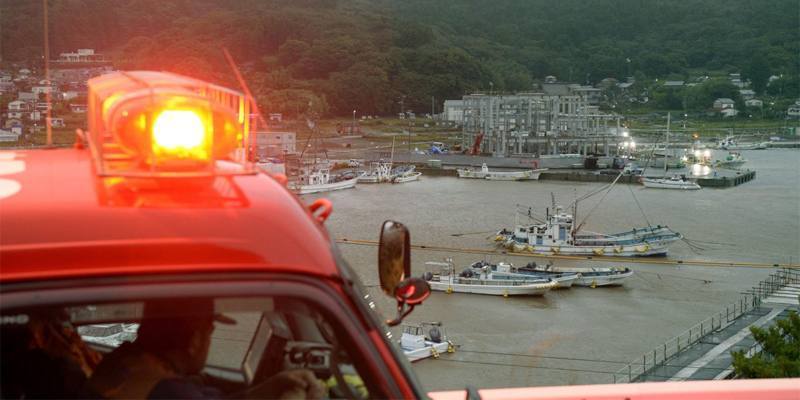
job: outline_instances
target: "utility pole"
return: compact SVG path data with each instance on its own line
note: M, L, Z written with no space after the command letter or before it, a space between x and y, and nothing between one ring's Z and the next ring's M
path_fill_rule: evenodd
M431 117L433 118L435 114L435 98L433 95L431 99L431 104L432 108Z

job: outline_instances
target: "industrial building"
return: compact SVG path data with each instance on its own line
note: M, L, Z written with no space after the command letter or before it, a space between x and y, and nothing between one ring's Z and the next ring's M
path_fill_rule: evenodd
M588 154L609 154L609 150L616 151L617 137L622 135L619 115L599 112L600 89L585 86L550 81L542 84L540 90L509 95L472 94L463 96L462 147L481 154L490 154L497 157L575 153Z

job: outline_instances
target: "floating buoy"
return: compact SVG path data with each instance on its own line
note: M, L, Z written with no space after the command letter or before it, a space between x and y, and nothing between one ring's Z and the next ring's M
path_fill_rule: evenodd
M559 254L560 250L560 248L556 246L552 247L550 249L553 254Z
M434 348L436 347L431 347L431 353L434 359L438 359L439 357L439 352Z
M593 279L593 280L590 287L592 288L596 288L597 286L596 279Z
M508 292L509 291L505 290L503 292L503 297L506 298L508 297Z
M601 248L596 248L598 249L594 249L593 252L596 255L602 255L604 254L604 250Z
M533 251L535 250L533 246L529 245L528 244L525 248L525 250L531 253L535 252Z
M447 344L448 342L447 352L450 353L454 353L455 351L455 347L452 342L448 341Z
M623 251L623 247L621 245L620 247L614 248L614 253L619 254Z
M449 285L446 291L447 294L449 294L453 293L453 288L450 286Z

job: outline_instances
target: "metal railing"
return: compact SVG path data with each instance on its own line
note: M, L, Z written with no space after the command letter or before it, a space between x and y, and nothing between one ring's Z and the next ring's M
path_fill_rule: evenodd
M623 383L634 382L639 378L655 368L666 365L667 361L698 342L703 338L725 327L744 314L760 307L762 300L789 284L794 283L800 283L800 271L787 268L781 268L747 292L739 301L728 305L725 309L709 317L637 359L631 362L613 374L613 383Z

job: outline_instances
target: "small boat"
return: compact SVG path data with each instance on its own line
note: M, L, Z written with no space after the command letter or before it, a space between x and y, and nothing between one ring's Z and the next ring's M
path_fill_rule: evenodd
M410 166L399 167L392 170L391 179L391 183L404 183L408 182L417 181L422 174L421 172L415 171L415 165L408 165Z
M684 176L678 175L674 175L669 178L642 178L641 182L646 188L669 189L692 190L702 189L695 181L686 180Z
M577 286L592 287L622 285L624 280L633 275L633 270L626 267L569 267L565 268L561 267L555 267L550 264L543 266L538 265L534 262L518 269L521 271L528 271L549 274L577 273L581 276L573 283Z
M407 358L412 362L418 361L429 357L438 358L441 353L451 353L455 351L455 346L448 339L444 329L439 321L438 322L422 323L418 325L404 325L400 341L400 346Z
M739 167L744 164L747 160L743 158L740 153L731 151L728 155L724 160L716 160L714 164L716 167L720 168L735 169Z
M390 182L392 177L392 164L385 162L375 162L371 163L371 167L369 171L364 171L362 175L358 179L358 183L379 183Z
M717 149L728 150L758 150L767 149L769 145L769 142L751 143L746 144L735 141L734 136L728 136L717 143Z
M301 173L300 182L294 183L291 187L298 195L307 194L354 188L359 180L360 175L352 173L348 173L337 175L331 175L329 167L317 168L305 174Z
M432 290L443 291L450 293L467 293L506 296L526 295L531 296L540 296L557 286L556 282L548 278L526 279L493 279L490 271L480 271L477 275L469 268L457 276L452 259L447 259L445 263L437 262L425 262L429 265L442 267L439 273L425 272L424 277L429 284Z
M557 283L556 289L565 288L570 288L576 280L580 277L580 273L547 273L515 268L512 263L500 262L495 265L490 264L484 261L480 261L472 264L472 269L482 269L488 267L492 270L491 274L494 279L515 279L519 280L549 278Z
M506 171L502 172L496 171L490 171L487 165L483 163L480 170L472 168L457 169L458 177L461 178L513 181L528 180L538 180L541 173L547 169L539 169L519 171Z
M391 181L393 183L403 183L415 181L419 180L419 177L423 174L420 172L415 171L408 173L394 176Z

